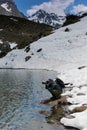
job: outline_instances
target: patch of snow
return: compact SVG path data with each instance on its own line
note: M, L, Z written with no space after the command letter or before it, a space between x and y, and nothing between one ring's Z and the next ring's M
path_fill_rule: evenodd
M10 48L12 49L18 45L15 43L10 43Z
M0 38L0 44L3 44L3 42Z
M0 29L0 31L3 31L3 29Z
M19 20L12 18L11 18L10 19L16 22Z
M1 7L3 7L6 11L11 12L11 8L9 8L9 6L7 2L2 4L1 3Z
M87 130L87 110L85 110L85 111L72 114L70 115L74 117L75 118L70 119L66 118L62 118L61 121L61 123L65 124L64 125L73 127L77 128L81 130Z

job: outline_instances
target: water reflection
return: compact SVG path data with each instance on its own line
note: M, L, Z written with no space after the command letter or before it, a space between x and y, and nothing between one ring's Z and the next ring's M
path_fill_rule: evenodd
M43 81L49 79L47 78L52 78L56 77L56 73L51 71L44 71L36 70L38 71L30 70L32 71L26 70L0 70L0 129L9 130L15 130L24 129L26 130L27 128L31 130L35 128L31 124L31 123L36 122L36 123L40 122L40 119L44 120L43 119L41 115L39 115L37 111L40 109L49 109L49 106L42 105L37 103L39 101L43 99L44 98L49 97L50 94L47 92L41 83ZM44 123L42 120L42 124Z

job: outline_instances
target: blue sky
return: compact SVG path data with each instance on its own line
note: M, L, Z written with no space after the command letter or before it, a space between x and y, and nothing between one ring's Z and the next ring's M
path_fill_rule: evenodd
M42 4L44 2L48 2L50 0L14 0L14 1L16 4L19 10L25 14L26 15L28 14L26 13L28 9L33 8L31 7L35 5L39 5Z
M84 11L85 10L86 12L87 8L87 0L14 0L14 1L16 4L19 10L24 13L24 14L28 16L29 15L31 15L37 11L37 10L42 9L50 13L52 13L52 12L60 15L64 15L66 13L64 12L69 13L76 13L80 11Z

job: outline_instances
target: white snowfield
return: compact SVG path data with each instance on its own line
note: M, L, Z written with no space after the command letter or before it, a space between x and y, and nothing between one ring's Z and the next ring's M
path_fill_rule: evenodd
M87 16L80 21L80 22L67 26L68 27L70 31L69 32L65 32L66 27L61 28L55 31L54 33L31 44L30 49L30 50L27 54L24 48L20 50L16 49L7 54L4 58L0 59L0 68L19 68L38 69L43 69L54 70L58 72L58 77L59 77L65 82L69 82L73 84L73 86L72 90L68 90L62 95L69 95L67 99L68 101L72 103L73 104L68 107L69 111L72 111L75 107L86 106L87 106ZM61 119L61 122L66 126L70 126L78 128L81 130L87 130L87 109L83 111L71 114L73 118L71 118L65 117ZM29 56L31 56L31 58L27 61L25 61L25 58ZM38 52L36 51L39 49L41 49L42 47L42 51ZM80 70L79 68L80 66Z
M3 7L6 11L11 12L11 8L9 8L9 6L7 2L2 4L1 3L1 7Z

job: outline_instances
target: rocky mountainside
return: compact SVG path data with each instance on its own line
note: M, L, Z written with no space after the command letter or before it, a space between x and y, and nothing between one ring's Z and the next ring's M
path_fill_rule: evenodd
M63 24L65 21L65 17L63 16L58 16L54 13L47 13L47 12L43 10L39 10L31 16L28 17L29 20L32 20L36 22L43 23L47 24L56 28L59 28L62 24L63 26Z
M17 8L17 7L14 2L13 0L0 0L0 15L14 16L19 17L25 17Z
M0 58L6 55L7 53L13 49L19 48L17 49L26 48L24 47L28 46L26 50L27 52L29 49L29 44L41 38L42 37L43 37L50 34L53 29L53 28L47 25L33 22L34 21L30 21L24 18L22 18L11 16L0 15Z
M1 30L1 35L3 34L2 38L5 38L3 39L0 38L1 47L3 43L5 43L4 40L8 41L12 41L7 43L9 44L8 46L10 45L11 50L5 57L1 58L0 59L0 68L21 68L38 69L57 70L59 75L60 74L61 74L67 79L66 81L67 83L70 77L71 79L70 83L74 83L78 81L82 81L82 84L84 84L83 80L79 80L81 79L81 77L76 80L76 77L79 77L80 73L81 70L82 70L82 78L83 76L85 80L86 79L87 71L86 72L85 78L84 76L83 70L85 71L84 65L85 66L87 66L87 59L86 61L87 55L87 27L86 29L87 23L87 16L79 20L81 21L75 20L70 26L69 22L72 20L68 21L69 26L65 26L55 31L54 32L54 33L46 37L44 37L43 36L44 34L42 36L43 38L42 38L35 42L31 44L30 45L31 40L33 41L35 37L34 36L34 35L38 33L38 38L39 36L40 38L42 29L45 29L45 27L45 26L34 28L36 27L32 24L27 24L24 22L24 24L19 20L11 17L10 20L12 20L12 24L10 21L10 26L12 26L9 31L8 28ZM83 66L83 67L84 68L80 70L77 68L82 66ZM26 31L23 31L25 27L26 25ZM15 44L13 44L15 40L16 38L16 40ZM75 70L73 72L73 68L74 66ZM6 26L8 25L4 24L5 27L8 27ZM30 41L29 39L29 35L31 39L32 38ZM77 74L75 75L76 72L78 72L78 76ZM4 49L5 49L5 45L4 44L4 48L1 48ZM17 49L21 47L23 48L21 49ZM2 51L3 50L1 50L1 54L3 54ZM4 28L1 26L0 29ZM43 32L45 33L47 31L46 30ZM87 79L86 81L85 85L87 83ZM35 23L36 26L36 24L40 25L37 23ZM13 36L15 36L14 38L13 40ZM17 22L16 22L17 20L19 21ZM14 30L14 32L11 31ZM9 32L9 36L8 33L8 31ZM2 20L5 21L7 20ZM2 24L3 26L3 21ZM32 30L32 35L31 33ZM69 75L66 74L68 73ZM73 73L73 78L72 76ZM75 79L74 81L72 80ZM27 22L28 23L28 19ZM20 24L21 22L21 26ZM30 28L31 26L31 30ZM32 37L33 34L33 38Z

